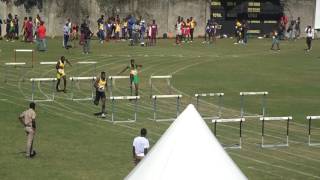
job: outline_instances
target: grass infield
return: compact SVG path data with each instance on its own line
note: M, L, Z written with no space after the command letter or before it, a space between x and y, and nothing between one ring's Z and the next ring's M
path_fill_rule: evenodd
M36 52L35 68L13 66L7 67L3 66L5 62L13 62L14 56L13 49L32 49L36 46L16 41L15 43L0 41L1 82L0 87L0 176L2 180L12 179L122 179L134 168L131 152L133 138L139 134L140 127L148 128L148 137L152 147L171 123L169 122L157 123L147 119L153 117L148 78L152 75L172 75L172 94L183 94L181 110L189 103L197 103L194 94L200 93L223 92L223 118L240 117L240 91L268 91L266 116L293 116L293 120L290 124L290 147L264 149L260 148L261 138L261 122L255 118L247 119L243 127L243 148L239 150L226 150L249 179L320 179L320 147L308 147L307 142L307 115L320 115L320 62L319 41L314 41L313 51L304 53L305 40L281 42L281 52L270 51L271 39L262 40L250 39L248 46L234 45L231 39L218 40L216 45L202 44L200 39L192 43L175 46L173 40L160 40L156 47L130 47L127 42L112 42L101 44L92 40L92 54L82 55L80 47L67 50L62 48L62 39L49 39L48 44L49 51L45 53ZM98 75L100 71L106 71L108 75L115 75L128 65L131 58L143 66L141 74L140 94L142 98L138 105L138 121L134 123L111 124L93 116L101 109L89 101L70 101L72 83L68 80L68 93L57 93L55 102L37 102L37 132L34 145L38 153L34 160L26 160L23 153L26 139L24 131L17 118L20 113L27 108L31 93L31 85L30 78L48 78L55 77L55 65L40 65L39 61L56 61L62 54L72 62L73 67L66 67L67 76L85 76ZM266 122L266 143L282 143L285 139L286 122ZM230 124L218 124L217 137L222 144L238 143L238 124ZM175 117L175 99L162 99L158 101L159 118ZM133 106L130 101L121 101L116 104L116 119L121 120L131 119ZM200 98L200 112L207 116L217 114L217 98ZM260 114L260 97L247 97L245 101L247 115ZM75 97L90 97L91 89L89 80L74 84ZM121 79L116 81L114 88L114 95L129 95L128 79ZM51 83L36 84L36 98L46 98L51 92ZM168 94L168 89L166 80L155 80L153 93ZM320 142L320 121L314 121L312 125L313 141ZM17 62L31 62L31 54L17 53ZM93 65L77 65L77 61L98 61L95 73ZM110 117L110 101L106 107ZM213 129L212 124L208 125Z

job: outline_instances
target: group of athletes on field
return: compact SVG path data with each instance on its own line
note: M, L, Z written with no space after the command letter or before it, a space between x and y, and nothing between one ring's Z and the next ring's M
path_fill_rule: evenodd
M104 71L100 73L100 77L97 77L94 84L94 88L96 89L96 94L95 98L93 102L96 105L98 105L101 100L102 108L101 112L97 113L94 114L97 115L101 115L101 117L105 118L106 116L106 90L108 86L106 74ZM141 67L142 69L142 65L136 64L134 59L131 59L129 65L127 66L121 71L117 74L120 74L128 70L130 71L130 87L131 95L133 95L133 85L135 90L134 96L138 96L139 84L140 80L139 79L139 71ZM58 61L56 65L57 74L57 78L56 91L59 92L65 92L66 94L66 86L67 82L66 80L65 65L67 64L71 66L73 66L72 65L69 60L62 56ZM59 89L59 88L61 80L62 78L64 83L63 90Z

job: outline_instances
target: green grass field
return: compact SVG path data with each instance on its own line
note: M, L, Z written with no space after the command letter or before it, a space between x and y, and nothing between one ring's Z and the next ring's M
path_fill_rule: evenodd
M281 52L270 51L271 39L262 40L252 39L247 46L233 45L233 41L229 39L218 40L216 45L201 44L201 40L175 47L172 40L161 40L156 47L131 47L125 42L114 42L102 44L92 40L92 54L82 55L80 47L67 51L62 48L62 41L49 39L49 52L36 54L35 68L27 68L1 67L1 82L8 81L0 85L0 179L108 179L113 180L122 179L134 168L131 152L133 138L139 134L140 127L148 128L150 142L153 146L169 126L169 122L156 123L147 119L153 116L149 87L149 75L173 75L172 83L172 93L182 94L182 109L190 103L195 103L194 93L217 92L224 92L223 105L223 118L238 117L240 113L240 91L268 91L267 102L267 116L293 116L294 120L290 124L290 147L261 148L261 122L253 118L246 121L243 128L243 146L242 150L228 149L228 153L249 179L320 179L320 147L308 147L307 142L307 123L305 115L320 115L320 62L319 41L314 41L313 51L308 54L304 53L305 41L289 42L281 42ZM53 65L39 65L39 61L56 61L62 54L73 62L73 67L67 67L67 76L89 76L93 74L93 66L77 65L77 61L97 61L96 74L103 70L109 75L114 75L128 65L130 58L134 58L138 64L142 64L140 95L142 96L138 106L138 121L134 123L112 124L94 116L100 109L90 101L70 101L71 82L68 81L68 93L58 93L54 102L37 102L37 121L38 129L34 145L39 155L34 160L26 160L23 153L26 139L23 128L17 119L18 115L27 108L31 93L30 78L55 77L55 70ZM282 143L285 139L285 122L266 122L266 143ZM238 124L218 124L218 138L222 144L238 143ZM0 61L2 66L5 62L13 62L13 48L35 49L35 45L0 41ZM159 100L159 118L173 117L175 113L175 99L170 99ZM116 120L126 120L132 116L132 104L126 100L116 104ZM217 99L203 98L200 102L200 112L205 115L217 115ZM249 97L246 101L246 112L251 115L261 113L259 97ZM75 85L75 95L79 97L90 96L90 82L82 82ZM114 89L114 95L129 95L128 80L118 80ZM45 98L50 95L51 83L43 83L36 86L36 98ZM167 94L168 89L164 80L157 80L153 91L158 94ZM313 121L312 137L315 142L320 142L320 122ZM16 61L27 61L30 66L31 55L18 53ZM111 108L109 102L107 108ZM208 125L213 129L212 124Z

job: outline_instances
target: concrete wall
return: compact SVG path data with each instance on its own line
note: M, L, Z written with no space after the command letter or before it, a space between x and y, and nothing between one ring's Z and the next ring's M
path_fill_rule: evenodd
M286 2L285 0L284 12L289 18L289 20L296 20L298 16L299 17L301 18L301 31L302 31L301 35L304 36L305 36L304 30L307 25L312 25L310 26L314 27L314 22L315 8L316 0L287 0Z
M46 23L49 36L62 36L62 28L67 16L71 18L73 22L80 23L86 15L90 15L92 26L91 28L96 29L96 19L102 14L109 16L119 14L121 18L131 13L137 17L142 16L148 22L155 18L159 27L159 34L161 37L164 32L172 32L174 35L174 25L178 16L181 16L186 18L192 16L199 23L195 31L195 35L202 35L204 32L204 28L206 21L210 15L210 0L43 0L43 8L40 10L34 6L28 13L23 5L19 6L15 6L12 2L14 0L8 0L9 4L0 0L0 18L4 19L9 12L13 14L19 14L21 24L24 16L32 16L34 17L39 13ZM297 17L301 17L301 28L303 29L308 24L313 24L314 20L315 0L285 0L285 12L289 17L291 19L296 19ZM4 26L1 27L4 31Z
M108 16L119 14L121 18L131 14L137 17L141 16L148 22L155 18L159 27L159 36L166 32L174 32L174 25L178 16L182 16L186 18L193 16L198 23L198 26L195 31L196 35L203 34L206 21L210 15L210 0L43 0L43 8L40 10L34 6L28 13L23 6L15 6L12 2L6 3L0 0L0 18L5 19L8 13L17 14L20 18L20 25L24 16L31 16L35 17L38 12L47 25L48 35L53 36L61 36L63 24L69 16L73 22L81 23L85 16L89 14L92 27L95 31L97 28L95 23L102 13ZM4 26L2 28L4 31Z

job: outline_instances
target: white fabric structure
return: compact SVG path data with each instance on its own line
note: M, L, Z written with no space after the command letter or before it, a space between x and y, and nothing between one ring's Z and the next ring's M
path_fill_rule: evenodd
M245 176L233 161L228 155L210 130L193 105L189 105L171 125L146 156L131 172L125 179L130 180L193 180L197 179L202 180L222 179L225 180L238 180L247 179Z
M314 24L315 22L314 29L320 29L320 0L316 0L316 4L315 17L315 21Z

